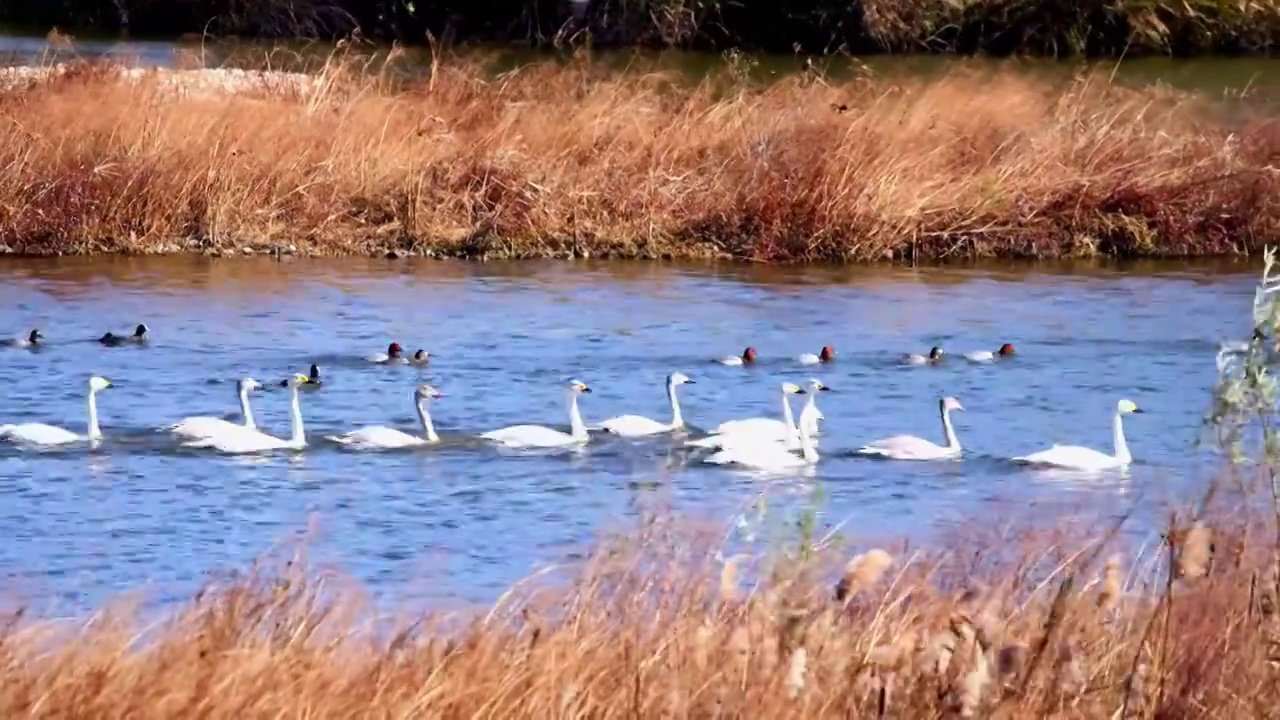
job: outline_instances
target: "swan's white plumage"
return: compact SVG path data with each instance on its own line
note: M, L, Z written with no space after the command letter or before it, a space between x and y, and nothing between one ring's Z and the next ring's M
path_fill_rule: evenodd
M417 387L414 394L415 407L422 429L422 435L411 435L396 429L384 426L369 426L336 436L328 436L327 439L354 449L392 449L425 445L429 443L437 443L439 439L430 416L428 406L431 401L444 395L429 385L424 384Z
M589 440L589 435L578 408L578 396L583 393L590 393L591 389L581 382L573 379L565 388L565 395L570 419L571 433L564 433L547 427L535 425L516 425L484 433L481 438L512 448L542 448L559 447L584 443Z
M305 431L299 404L298 388L307 382L307 377L299 374L294 376L288 383L290 398L290 411L292 428L291 437L286 439L271 436L257 429L229 423L212 434L183 443L183 447L196 448L207 448L230 454L241 454L286 449L300 449L306 446Z
M1104 470L1120 468L1131 464L1132 459L1123 430L1122 415L1144 412L1131 401L1125 399L1119 401L1112 419L1114 455L1110 455L1087 447L1056 444L1045 450L1027 455L1013 458L1015 462L1026 464L1051 466L1068 469L1087 470Z
M237 383L237 394L241 409L242 423L233 423L222 418L209 416L194 416L186 418L164 429L176 435L192 439L204 438L217 433L240 428L252 430L256 428L256 423L249 404L248 393L261 388L261 384L251 378L245 378Z
M816 404L816 394L830 390L818 379L810 379L807 391L797 388L795 393L787 392L785 383L782 397L783 403L783 419L759 417L728 421L714 428L708 436L688 443L691 447L720 448L754 442L783 442L791 449L799 449L798 427L793 418L787 398L787 394L809 394L808 398L800 414L799 423L804 426L811 437L819 435L819 420L826 418Z
M96 441L102 437L98 420L96 398L97 393L113 386L110 381L98 376L92 376L88 382L88 412L87 435L80 435L59 427L41 423L29 423L0 425L0 439L21 444L46 446L61 445L84 440Z
M954 398L946 397L939 402L940 412L946 445L939 445L923 438L909 435L897 435L875 440L857 449L857 454L900 460L931 460L952 458L960 455L962 448L955 434L950 415L951 410L964 410L963 406Z
M685 427L676 391L678 385L695 383L682 373L676 372L667 376L665 384L673 419L668 423L663 423L638 415L626 415L614 417L599 423L600 428L610 433L625 437L643 437L672 431Z
M704 462L711 464L726 465L734 465L755 470L782 470L806 467L817 463L820 457L806 429L802 425L799 429L799 452L787 447L783 442L758 442L738 444L734 443L705 458Z

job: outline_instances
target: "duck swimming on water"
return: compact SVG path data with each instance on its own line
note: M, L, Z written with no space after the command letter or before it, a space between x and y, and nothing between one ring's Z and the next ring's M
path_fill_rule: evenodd
M414 365L425 365L429 363L430 357L430 353L429 353L423 349L418 349L408 361L409 364Z
M133 334L128 336L120 335L108 332L99 338L99 343L110 346L116 346L126 344L140 344L146 342L148 329L145 324L137 325Z
M966 359L975 362L989 362L999 358L1009 357L1015 354L1015 350L1013 345L1009 343L1004 343L996 352L986 351L978 351L965 354Z
M728 366L734 366L753 365L756 361L757 353L755 347L747 347L744 351L741 356L729 356L718 359L716 362Z
M825 363L829 363L835 360L835 352L833 346L827 345L822 348L819 354L805 353L799 356L799 363L807 365Z
M33 348L38 346L44 337L39 329L32 329L26 338L11 338L0 341L0 346L11 347Z
M321 388L322 382L317 364L313 363L310 367L309 375L299 375L298 378L305 378L305 381L299 380L298 383L299 390L315 390ZM285 379L278 384L282 387L288 387L290 383L293 379Z
M934 346L930 351L927 357L917 354L907 354L901 357L903 364L916 365L937 364L943 361L944 352L940 347Z
M407 364L407 359L403 357L403 351L401 346L395 342L389 343L389 345L386 353L376 353L367 358L367 361L378 364Z

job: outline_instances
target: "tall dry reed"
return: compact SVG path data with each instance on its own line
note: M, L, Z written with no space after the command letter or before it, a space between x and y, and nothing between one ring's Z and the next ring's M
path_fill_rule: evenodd
M1189 255L1247 251L1280 234L1280 123L1266 118L1227 122L1196 98L1161 89L1130 90L1093 75L1056 85L1017 74L957 71L937 80L829 82L809 74L760 89L722 76L692 88L658 72L606 73L587 62L532 64L491 80L476 63L443 62L425 79L395 84L336 60L310 86L174 96L173 78L121 76L107 67L83 66L45 82L23 82L0 96L0 241L19 253L218 251L239 248L326 254L402 252L468 257L733 257L767 262L994 256Z

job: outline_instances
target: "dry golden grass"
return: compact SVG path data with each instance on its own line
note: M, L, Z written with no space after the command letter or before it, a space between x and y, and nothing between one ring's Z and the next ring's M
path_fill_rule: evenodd
M717 564L704 537L682 533L670 524L652 523L637 538L605 545L567 584L533 580L484 612L379 623L359 609L353 594L305 573L300 564L245 576L201 594L169 621L152 625L126 611L104 611L83 622L47 622L16 615L0 629L0 710L4 717L183 718L492 717L889 717L1228 718L1269 716L1276 704L1277 593L1264 548L1245 547L1238 533L1218 546L1223 556L1203 577L1171 579L1167 559L1175 552L1212 553L1213 548L1152 549L1136 561L1097 562L1114 540L1105 532L1068 541L1065 531L958 536L946 552L930 553L869 551L835 592L843 552L820 547L806 560L781 555Z
M601 71L585 61L531 65L493 79L473 62L445 61L428 77L405 83L354 70L351 60L334 59L312 90L291 87L175 97L170 79L124 79L107 69L85 65L48 82L29 82L0 94L0 241L21 254L222 251L249 246L259 251L375 255L391 251L462 257L732 257L766 262L995 256L1186 255L1242 252L1280 237L1280 123L1268 118L1226 121L1198 99L1161 89L1132 90L1091 75L1057 87L1019 74L957 71L939 80L892 83L871 78L837 85L807 74L762 89L723 77L692 88L660 73Z

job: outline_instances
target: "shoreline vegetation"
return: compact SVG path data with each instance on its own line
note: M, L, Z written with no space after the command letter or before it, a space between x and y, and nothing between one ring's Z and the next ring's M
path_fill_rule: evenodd
M938 78L830 80L815 70L762 86L749 81L749 60L731 57L726 73L696 83L639 64L621 72L599 68L585 52L567 62L537 62L494 76L480 60L438 55L428 74L396 73L396 53L377 62L340 48L319 72L309 75L224 69L144 70L94 61L0 72L0 252L23 255L195 253L398 257L735 259L771 263L1077 257L1184 257L1250 253L1280 236L1280 120L1239 100L1229 115L1209 99L1160 87L1134 89L1112 83L1105 73L1082 73L1064 82L961 66Z
M788 53L958 53L963 54L1133 57L1141 55L1270 54L1280 36L1280 0L1190 0L1174 3L1127 0L1075 3L1046 0L974 0L962 3L945 0L789 0L771 3L670 0L528 0L417 2L413 0L266 0L249 4L234 0L178 0L164 4L139 0L9 0L0 11L0 24L47 30L51 25L115 36L174 37L206 34L270 39L315 38L331 40L357 35L387 41L425 45L433 36L448 43L519 43L527 46L558 47L588 42L598 47L653 47L713 50L735 49Z

